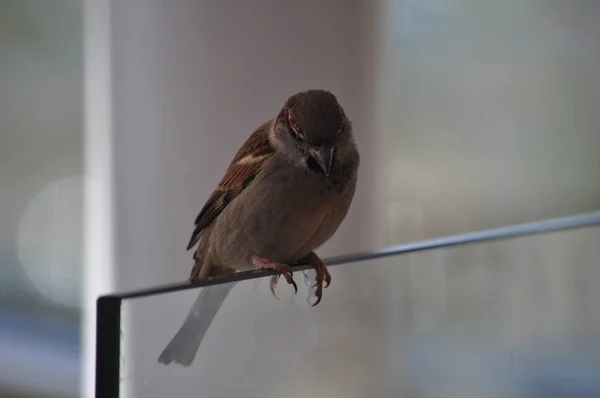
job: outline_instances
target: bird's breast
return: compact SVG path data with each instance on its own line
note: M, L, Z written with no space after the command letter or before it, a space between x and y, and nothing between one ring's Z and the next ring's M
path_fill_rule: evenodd
M218 218L215 231L214 247L223 263L241 262L247 264L252 255L258 255L274 261L293 262L319 247L333 235L343 220L348 210L352 196L330 190L315 176L307 173L303 170L281 167L275 164L263 171L252 184L230 204Z

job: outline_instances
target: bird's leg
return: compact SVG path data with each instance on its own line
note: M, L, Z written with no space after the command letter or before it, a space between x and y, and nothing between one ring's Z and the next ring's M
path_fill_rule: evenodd
M287 283L292 285L297 294L297 286L293 278L292 271L289 265L287 264L275 262L256 255L251 258L252 263L255 267L256 270L265 270L269 269L274 270L278 273L272 277L270 283L270 287L273 294L276 298L275 289L279 277L283 275L287 282Z
M322 260L313 251L303 258L298 262L302 263L306 263L313 266L316 273L316 282L314 286L315 288L315 295L317 298L316 302L312 305L313 307L320 303L322 297L323 291L323 287L328 287L331 281L331 277Z

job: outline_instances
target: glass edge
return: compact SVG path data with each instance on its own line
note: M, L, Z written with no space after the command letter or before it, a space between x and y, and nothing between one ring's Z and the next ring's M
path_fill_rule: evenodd
M372 251L362 252L333 257L323 260L327 266L341 265L422 251L454 246L486 242L487 241L509 239L524 236L600 225L600 211L555 218L485 230L453 235L410 243L390 246ZM244 271L210 280L188 281L123 292L114 293L99 297L98 301L111 298L120 300L129 299L180 291L221 284L259 278L276 274L271 269L262 271ZM294 272L310 268L305 263L292 266Z

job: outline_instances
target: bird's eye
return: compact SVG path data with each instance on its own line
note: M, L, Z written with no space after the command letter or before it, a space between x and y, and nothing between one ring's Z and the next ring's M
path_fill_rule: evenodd
M296 140L300 142L305 140L305 137L303 133L299 131L296 127L293 127L292 129L294 137L296 138Z

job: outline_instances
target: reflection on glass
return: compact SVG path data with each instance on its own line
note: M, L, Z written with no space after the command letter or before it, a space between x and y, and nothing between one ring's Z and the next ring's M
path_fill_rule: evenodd
M600 94L600 1L509 0L495 1L463 0L391 0L383 2L382 72L378 102L383 145L377 155L382 173L378 206L383 209L419 206L419 226L411 239L423 239L566 215L600 208L600 137L598 133ZM403 220L395 220L393 214L383 213L383 225L404 231ZM399 243L398 238L391 236L384 244Z
M241 282L234 289L208 331L193 364L187 368L176 365L164 366L157 362L158 355L180 325L199 291L195 290L127 300L122 303L122 333L121 392L128 397L203 396L215 398L256 397L495 397L600 397L600 300L597 282L600 278L600 226L493 242L462 246L331 267L333 281L319 306L311 309L305 301L308 291L302 287L296 297L283 284L278 287L279 301L270 296L267 280ZM345 281L361 277L363 283L359 290L350 290Z

